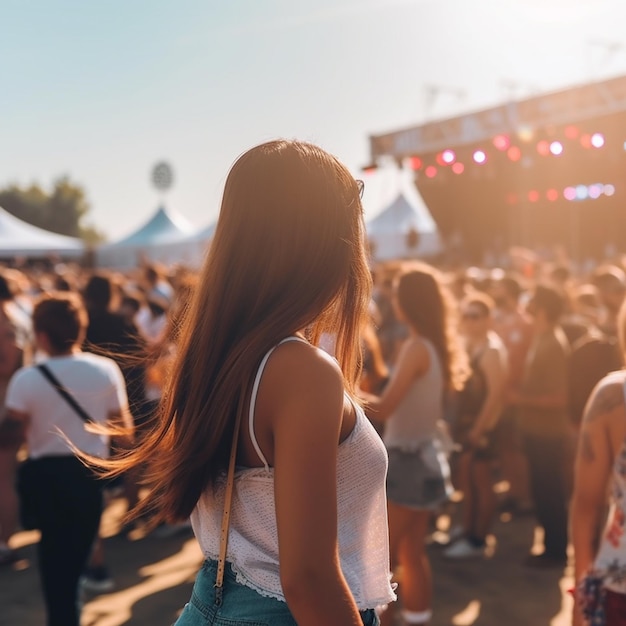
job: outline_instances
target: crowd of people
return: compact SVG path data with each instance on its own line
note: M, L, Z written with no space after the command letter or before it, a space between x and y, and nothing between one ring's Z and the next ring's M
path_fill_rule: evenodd
M533 516L543 531L544 551L527 555L526 567L564 569L572 554L576 579L574 624L620 624L626 605L626 448L626 375L622 370L626 348L626 272L621 259L606 260L586 273L573 273L565 263L540 262L494 269L438 267L409 260L370 266L366 257L360 195L362 188L338 161L313 145L273 141L244 154L229 174L217 230L206 264L200 271L143 264L124 275L60 265L51 270L6 268L0 272L0 386L4 408L0 424L0 564L11 565L19 556L9 543L20 527L39 529L38 561L49 626L80 625L80 585L107 581L105 553L98 532L106 492L120 493L128 500L129 523L191 524L206 560L177 625L237 623L274 624L432 624L432 575L426 545L440 514L454 517L444 555L450 559L478 559L486 555L498 509ZM507 484L505 498L494 493L495 482Z

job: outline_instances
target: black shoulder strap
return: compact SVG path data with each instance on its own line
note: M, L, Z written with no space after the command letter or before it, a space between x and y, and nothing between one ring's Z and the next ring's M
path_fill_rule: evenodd
M70 393L54 375L48 367L44 364L40 364L36 366L44 376L84 422L89 423L94 423L95 421L91 417L78 403Z

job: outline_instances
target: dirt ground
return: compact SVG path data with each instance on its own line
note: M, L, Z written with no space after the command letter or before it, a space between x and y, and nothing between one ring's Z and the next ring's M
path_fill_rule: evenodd
M537 550L540 537L535 530L532 517L512 518L508 515L502 515L494 528L494 538L486 559L450 562L444 559L440 545L433 543L429 548L434 573L435 593L433 626L566 626L570 625L571 599L566 590L571 586L570 571L539 571L525 568L522 563L532 544ZM187 532L168 538L158 538L138 532L127 536L117 535L118 521L124 505L122 501L113 500L107 508L102 528L105 539L106 559L116 583L116 588L110 593L85 598L82 626L170 626L189 597L195 574L201 562L201 554L193 537ZM0 568L0 626L44 626L45 618L37 574L35 544L38 538L36 532L23 532L14 537L13 542L23 558L13 566Z

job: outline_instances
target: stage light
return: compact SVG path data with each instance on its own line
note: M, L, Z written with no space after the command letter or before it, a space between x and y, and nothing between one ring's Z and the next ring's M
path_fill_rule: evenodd
M528 192L528 200L533 203L537 202L539 199L540 195L538 191L536 190L532 190Z
M496 149L500 151L505 151L509 148L511 143L510 138L506 135L498 135L493 138L493 144Z
M580 144L581 142L582 147L588 149L592 147L591 140L591 135L589 134L583 134L580 139Z
M452 171L456 174L462 174L464 171L464 164L460 162L455 162L452 166Z
M566 200L571 201L575 200L576 198L576 189L573 187L566 187L563 192L563 195Z
M584 200L588 198L588 190L587 186L583 185L578 185L575 190L576 192L576 199L579 200Z
M547 140L543 140L537 143L537 152L542 156L548 156L550 153L550 144Z
M603 192L605 196L610 197L614 195L615 193L615 189L614 185L610 184L606 184L608 185L604 185Z
M591 137L590 141L592 146L595 148L600 148L604 146L605 144L605 140L604 136L600 133L594 133Z
M431 165L432 166L428 166L425 170L425 173L426 177L431 179L435 177L437 174L437 169L436 167Z
M549 201L554 202L558 200L559 194L557 190L555 189L550 189L546 192L546 196Z
M564 129L564 133L567 139L573 140L577 138L579 134L579 130L576 126L570 125Z
M603 191L603 186L599 184L595 184L588 187L588 194L591 199L596 199L600 197L602 195Z
M449 149L443 152L441 156L442 160L445 164L449 165L454 163L456 159L456 155L454 151Z
M481 150L476 150L473 155L473 158L474 162L480 165L484 164L487 160L487 156L485 152Z
M362 173L368 175L374 173L378 168L377 164L375 163L371 163L366 165L361 168Z
M521 151L519 147L517 146L512 146L508 149L507 154L508 158L512 161L515 162L519 161L521 158Z
M550 145L549 149L551 154L555 156L560 156L563 152L563 145L558 141L553 141Z
M512 205L517 203L518 199L516 194L511 192L512 193L507 194L507 203Z
M409 164L411 169L415 171L421 169L423 164L422 160L418 157L414 156L409 158Z

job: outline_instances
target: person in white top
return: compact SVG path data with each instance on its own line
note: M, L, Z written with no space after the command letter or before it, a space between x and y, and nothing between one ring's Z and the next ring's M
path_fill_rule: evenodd
M33 326L38 347L47 357L43 363L18 370L11 379L6 394L7 417L0 425L0 440L19 426L23 428L29 459L21 471L21 482L29 487L20 491L23 512L28 508L28 515L23 515L23 523L42 532L38 546L39 566L49 626L79 626L78 589L80 576L85 566L98 529L102 508L102 481L77 458L76 452L102 458L109 455L109 436L100 431L106 424L123 424L128 431L132 428L122 373L113 360L80 351L87 325L87 314L78 295L74 294L46 295L36 303L33 315ZM62 385L68 395L64 397L59 389Z
M459 387L463 380L465 358L452 327L453 320L451 300L437 271L424 264L414 264L394 281L393 303L397 319L408 326L409 336L403 343L389 382L380 397L363 394L368 404L368 414L372 420L384 422L384 441L389 453L389 470L387 484L392 568L402 565L402 580L400 587L403 621L408 624L428 624L432 617L432 579L425 541L433 511L449 498L453 490L450 480L450 470L439 439L440 427L444 414L444 402L450 391ZM384 612L382 624L394 624L394 610Z
M275 140L251 149L238 159L227 178L217 228L197 287L179 330L175 360L165 387L159 421L147 437L126 458L106 464L120 472L146 462L150 491L143 505L172 523L190 517L206 560L177 626L239 624L286 626L356 626L377 624L376 607L395 600L390 581L385 489L387 456L381 440L352 397L359 374L359 331L367 314L371 279L364 248L365 232L359 184L339 161L317 146L297 141ZM336 336L336 360L316 346L323 332Z

